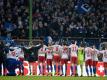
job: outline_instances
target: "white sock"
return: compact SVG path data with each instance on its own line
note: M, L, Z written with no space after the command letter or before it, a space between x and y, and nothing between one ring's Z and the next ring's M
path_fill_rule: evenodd
M55 75L55 71L53 63L52 65L52 73L53 77Z
M77 70L78 76L81 76L81 70L80 65L77 65Z
M63 73L64 77L66 73L66 67L64 63L63 65Z
M51 71L51 66L49 64L49 74Z

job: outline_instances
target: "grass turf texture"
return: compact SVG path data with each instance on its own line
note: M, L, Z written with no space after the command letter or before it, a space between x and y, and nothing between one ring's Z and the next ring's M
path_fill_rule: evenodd
M47 76L0 76L0 80L107 80L107 77L65 77L53 76L55 77Z

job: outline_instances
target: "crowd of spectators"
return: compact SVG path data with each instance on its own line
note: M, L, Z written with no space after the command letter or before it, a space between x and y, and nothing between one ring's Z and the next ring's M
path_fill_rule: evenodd
M32 2L33 8L33 15L32 13L33 18L33 22L32 26L33 32L33 38L38 37L50 36L55 37L88 37L107 38L107 7L104 5L107 5L107 1L105 0L33 0L33 4ZM29 24L29 0L0 0L0 37L4 38L5 37L9 37L17 39L26 39L28 38L28 34L29 28L28 30ZM81 7L81 11L80 9Z

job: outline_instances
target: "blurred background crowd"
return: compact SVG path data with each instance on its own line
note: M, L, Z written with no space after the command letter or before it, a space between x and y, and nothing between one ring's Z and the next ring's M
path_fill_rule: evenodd
M99 41L97 40L90 40L87 38L96 38L100 39L107 38L107 1L105 0L33 0L32 9L32 16L33 20L32 25L33 39L38 38L43 38L47 36L51 36L53 38L58 38L60 39L64 37L79 37L87 39L86 42L97 44L99 44ZM12 40L10 39L28 39L29 37L29 0L0 0L0 39L2 39L6 41L7 42L11 42ZM77 39L77 41L81 41L79 40Z
M107 1L105 0L33 0L33 5L32 3L33 9L33 15L32 13L33 19L33 38L38 37L50 36L55 37L82 37L103 38L107 38ZM6 38L6 37L10 38L19 39L27 39L28 37L29 16L29 0L0 0L0 37L2 38Z

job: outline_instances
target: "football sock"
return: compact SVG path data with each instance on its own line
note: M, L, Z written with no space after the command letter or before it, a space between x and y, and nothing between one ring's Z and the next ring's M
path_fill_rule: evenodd
M88 77L89 75L88 70L88 66L86 66L86 70Z
M96 73L96 67L93 67L93 71L95 75Z
M89 66L91 75L92 75L92 66Z

